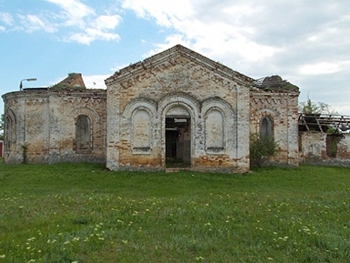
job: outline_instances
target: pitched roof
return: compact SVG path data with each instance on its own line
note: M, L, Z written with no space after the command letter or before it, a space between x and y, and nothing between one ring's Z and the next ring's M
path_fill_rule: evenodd
M239 83L251 83L255 80L228 67L218 62L216 62L190 49L179 44L171 48L156 54L144 60L130 65L116 72L111 76L105 80L106 84L132 76L134 74L151 67L157 65L174 57L181 56L193 61L227 78L232 79Z

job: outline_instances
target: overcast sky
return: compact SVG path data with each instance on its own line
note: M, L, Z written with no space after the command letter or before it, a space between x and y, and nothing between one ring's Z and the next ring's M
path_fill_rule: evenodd
M304 102L308 96L315 102L321 101L330 104L332 108L342 114L350 114L350 5L348 0L271 0L267 1L255 0L108 0L0 0L0 94L18 90L21 79L36 77L37 82L24 82L24 87L48 86L56 83L72 72L82 73L87 88L105 88L103 80L120 68L144 59L153 54L178 44L183 45L252 78L259 78L276 74L300 87L301 93L299 100ZM0 113L4 113L2 99L0 105Z

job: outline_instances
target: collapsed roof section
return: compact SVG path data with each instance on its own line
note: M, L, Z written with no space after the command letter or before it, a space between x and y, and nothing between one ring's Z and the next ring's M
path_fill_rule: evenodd
M299 125L299 131L314 131L332 133L336 133L340 134L345 133L350 133L350 116L341 115L319 114L308 114L300 113L298 121Z
M282 79L279 75L274 75L269 77L265 77L258 79L253 82L253 88L265 91L276 92L299 92L299 88L295 85L287 81Z

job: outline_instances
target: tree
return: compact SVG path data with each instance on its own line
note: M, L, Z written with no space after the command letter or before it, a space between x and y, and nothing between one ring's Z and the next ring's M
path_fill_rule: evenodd
M277 153L278 149L278 144L277 144L272 136L260 136L260 134L256 133L257 134L252 134L250 137L250 154L251 166L254 167L263 167L265 163L268 159L271 156L273 156Z
M326 103L322 102L314 102L308 97L306 101L304 102L300 102L299 105L299 112L303 113L304 114L336 114L338 113L333 110L332 110L330 105Z

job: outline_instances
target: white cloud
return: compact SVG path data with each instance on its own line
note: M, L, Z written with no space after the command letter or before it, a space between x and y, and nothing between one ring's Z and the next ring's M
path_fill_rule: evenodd
M67 39L68 41L72 41L88 45L92 42L96 40L115 41L120 41L120 36L112 31L120 24L121 18L119 15L101 15L96 18L90 22L84 29L79 32L71 34Z
M30 33L37 31L44 31L48 33L56 33L56 39L88 45L92 42L97 40L108 41L119 41L120 37L116 32L116 29L122 20L122 18L114 8L112 12L105 10L96 10L80 0L44 0L47 2L52 3L56 11L43 10L35 14L24 14L22 10L17 16L20 20L16 21L13 19L13 15L4 12L0 12L0 21L12 27L11 29L24 31ZM7 29L3 26L1 26L1 32Z
M117 15L102 15L98 17L92 23L96 29L101 29L99 30L108 29L115 29L119 24L122 19L121 16Z
M73 32L67 35L63 39L66 41L71 41L76 42L87 45L96 40L111 41L119 41L120 37L114 30L119 24L122 19L120 15L116 14L107 14L97 15L97 12L92 8L84 4L77 0L45 0L55 4L62 9L61 19L65 20L64 25L70 27L74 27L77 29L72 29Z
M84 27L86 23L85 22L84 18L87 17L91 16L95 14L95 11L90 7L84 4L77 0L45 0L54 4L55 4L61 8L63 13L62 14L66 20L65 24L68 26L73 26Z
M309 64L303 65L300 67L298 72L301 74L310 75L318 75L331 74L340 73L349 74L350 72L350 60L342 60L340 59L335 62L330 62L326 61Z
M218 1L208 0L201 1L191 0L182 0L170 5L168 1L124 0L122 6L133 11L140 17L156 21L161 26L171 27L177 31L171 35L181 35L181 39L186 43L191 43L190 47L218 59L230 57L240 65L257 62L266 64L266 60L272 63L271 57L282 56L290 51L294 52L296 45L299 49L303 45L310 45L310 40L317 40L322 31L325 31L325 36L331 43L333 36L337 38L349 30L345 25L349 18L342 2L330 3L326 1L321 1L316 11L314 4L297 1L290 2L273 0L263 3L257 0L250 1L238 0L234 2L227 0ZM167 38L164 43L169 43ZM339 16L339 12L345 14Z
M45 21L41 18L35 15L28 15L22 16L24 15L19 15L19 17L23 26L26 31L30 33L31 32L39 30L43 30L50 33L55 32L56 30L55 26L46 21Z
M151 18L156 20L159 25L169 27L174 25L178 21L186 19L194 13L194 9L192 4L190 1L186 0L169 1L159 0L148 1L140 0L126 0L122 3L123 8L130 9L134 10L139 17L146 18Z
M106 89L106 84L105 86L104 80L111 76L109 75L105 75L101 74L103 75L91 75L83 76L83 78L85 85L87 88L100 89Z
M14 21L12 15L8 13L4 12L0 12L0 21L1 21L8 25L12 25Z
M165 39L165 43L156 44L156 50L169 46L172 44L185 43L187 46L218 60L225 60L229 57L236 61L237 65L243 65L245 60L255 62L272 56L283 49L280 47L258 42L253 39L257 29L252 26L250 20L253 16L258 16L263 8L257 5L247 4L244 2L233 3L230 1L224 1L219 4L215 1L204 1L182 0L173 4L163 1L125 0L122 7L134 10L138 16L148 19L154 19L161 26L172 27L178 32L169 36ZM179 43L174 43L174 39Z
M108 41L113 40L118 41L120 38L118 34L114 33L105 32L99 29L93 28L87 28L82 32L73 34L66 40L68 40L88 45L93 41L98 40L106 40Z
M300 68L299 72L302 74L313 75L330 74L338 72L342 69L341 68L339 64L326 62L321 62L319 63L304 65Z

